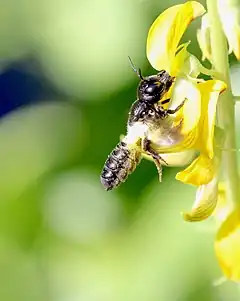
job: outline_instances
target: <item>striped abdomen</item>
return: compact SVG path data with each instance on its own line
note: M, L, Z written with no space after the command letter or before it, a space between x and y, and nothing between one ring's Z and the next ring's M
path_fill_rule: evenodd
M102 184L106 190L110 190L113 188L118 187L121 183L125 181L128 176L136 167L136 166L140 161L140 153L133 150L129 150L126 143L120 141L108 157L101 173L100 179Z

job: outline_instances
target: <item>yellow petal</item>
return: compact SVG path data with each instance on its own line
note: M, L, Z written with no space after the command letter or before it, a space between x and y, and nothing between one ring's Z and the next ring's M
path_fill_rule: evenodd
M183 216L184 220L192 222L195 221L201 221L211 216L216 206L218 198L218 177L214 177L212 181L205 185L201 185L197 190L196 197L194 204L191 211L187 213L183 213Z
M199 151L211 159L213 156L213 145L215 122L217 100L219 95L226 87L224 82L216 80L210 80L198 84L194 81L178 77L174 86L171 97L171 103L169 107L173 109L185 100L183 107L175 114L171 128L171 130L177 129L179 131L179 135L177 135L178 141L172 141L171 146L165 145L167 146L154 144L151 146L159 153L166 153L181 152L187 149L194 149ZM206 184L208 182L202 182L196 185ZM178 137L182 137L180 141Z
M187 27L191 21L197 17L202 15L205 11L204 7L199 3L195 1L189 1L183 4L173 6L169 8L159 15L152 25L149 31L147 41L147 56L149 61L153 67L157 70L163 69L167 71L172 75L172 66L175 65L174 59L177 49L180 40Z
M176 179L186 184L191 184L196 186L200 186L206 184L208 184L214 177L215 176L218 169L219 160L216 159L218 158L210 159L206 156L202 154L197 158L184 170L176 174Z
M230 280L240 282L240 209L236 210L232 212L222 225L218 231L215 243L215 252L221 268L225 276Z
M227 38L229 46L229 52L234 52L235 55L238 60L240 60L240 9L239 11L240 1L238 0L218 0L218 11L222 24L223 30Z
M181 68L181 70L182 73L187 74L182 68L182 66L184 66L187 60L190 55L190 54L187 50L187 48L190 43L190 41L188 42L183 44L178 47L176 55L174 59L171 64L171 74L176 75Z
M209 80L198 84L198 87L201 93L202 98L201 105L201 117L199 123L199 130L200 128L197 145L199 150L211 158L213 157L213 144L214 132L216 113L217 102L220 93L226 89L226 85L224 82L217 80Z
M174 109L184 101L185 101L182 107L175 115L171 117L173 119L172 124L168 127L172 132L177 131L179 135L175 135L177 140L175 142L172 137L171 145L167 144L164 146L163 144L159 145L153 143L152 146L157 152L162 154L167 153L176 153L191 149L196 149L196 142L198 139L199 125L198 127L201 116L201 93L196 82L185 78L178 77L171 92L171 102L169 106L170 109Z
M186 100L181 110L176 114L177 120L183 119L183 125L182 123L181 133L186 136L197 127L201 116L201 94L197 84L191 81L184 78L177 78L172 94L170 108L173 108L180 104L184 100ZM187 147L186 142L184 147Z

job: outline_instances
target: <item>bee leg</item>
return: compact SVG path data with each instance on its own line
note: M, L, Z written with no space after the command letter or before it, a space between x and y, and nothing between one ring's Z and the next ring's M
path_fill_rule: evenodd
M156 165L159 177L159 182L162 182L162 166L160 162L158 161L160 160L153 159L155 164Z
M157 168L159 176L159 180L161 183L162 179L162 166L161 161L163 161L167 166L168 164L156 151L151 148L150 143L151 143L149 139L144 138L142 141L142 145L143 151L147 153L147 154L151 156Z
M167 165L169 164L160 156L160 154L156 152L156 151L152 149L150 145L151 143L151 141L146 138L145 137L142 141L142 148L147 154L152 156L152 158L157 160L162 161Z
M184 99L180 105L179 105L174 109L168 109L167 112L169 114L174 114L179 110L181 109L184 104L186 99Z
M160 102L161 104L162 105L170 102L170 98L169 98L167 99L166 99Z

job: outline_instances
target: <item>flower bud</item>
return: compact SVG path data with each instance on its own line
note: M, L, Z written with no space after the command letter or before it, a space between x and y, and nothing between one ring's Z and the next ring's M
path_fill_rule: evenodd
M240 0L218 0L218 11L221 21L223 30L225 34L228 41L229 47L229 53L233 52L238 60L240 60Z
M201 28L197 30L197 38L200 48L202 52L202 60L204 60L207 58L210 62L211 60L211 48L210 33L210 29L208 17L208 14L205 14L202 18L201 24Z
M217 236L215 242L215 250L217 258L224 274L228 279L233 281L240 282L240 213L239 209L234 210L223 223L218 231Z

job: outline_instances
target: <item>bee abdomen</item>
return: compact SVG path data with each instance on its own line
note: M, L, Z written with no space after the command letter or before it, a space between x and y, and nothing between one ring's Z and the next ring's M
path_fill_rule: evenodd
M106 190L110 190L119 186L123 182L125 181L129 174L133 171L140 160L140 155L133 151L129 150L126 143L120 141L108 157L101 173L100 179L102 184Z

